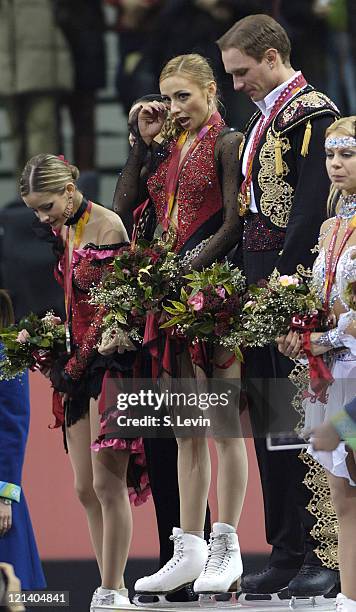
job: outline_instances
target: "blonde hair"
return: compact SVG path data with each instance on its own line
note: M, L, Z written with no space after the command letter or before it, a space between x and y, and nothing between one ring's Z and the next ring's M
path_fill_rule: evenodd
M40 192L63 193L68 182L73 182L75 185L79 175L79 171L77 167L70 164L60 157L50 154L40 154L31 158L27 163L22 173L20 180L20 195L23 197L33 192Z
M325 134L325 138L327 138L332 134L336 133L342 136L356 138L356 115L352 115L354 116L344 117L336 120L326 129ZM341 195L341 191L332 185L330 191L329 197L327 203L327 212L328 216L334 215L338 213L340 206L339 199Z
M339 134L356 138L356 115L353 116L345 117L336 120L326 129L325 134L325 138L329 137L331 133L337 132Z
M187 78L195 83L203 89L207 88L212 81L216 84L216 79L213 71L207 59L198 54L186 54L174 57L165 65L161 72L159 79L159 83L168 78L176 75L180 75ZM216 106L220 103L217 94L211 98Z
M0 328L4 328L14 323L15 318L12 303L8 293L4 290L0 288Z

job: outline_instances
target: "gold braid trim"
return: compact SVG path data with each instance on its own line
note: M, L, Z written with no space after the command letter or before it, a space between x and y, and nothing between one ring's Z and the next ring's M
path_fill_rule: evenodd
M310 533L313 538L318 542L318 546L313 550L324 566L338 571L338 526L336 514L331 499L330 491L325 470L310 454L304 450L300 453L299 457L308 468L303 484L311 491L312 495L309 503L306 509L317 519ZM304 428L305 413L303 405L304 393L308 388L309 384L309 367L297 362L295 366L289 375L289 379L297 387L297 392L292 401L292 405L301 418L296 428L296 432L300 435Z
M287 137L282 137L276 138L273 134L271 129L268 128L265 142L262 147L259 155L260 167L258 175L258 182L261 190L260 205L262 214L268 218L276 227L285 229L288 223L294 195L294 190L285 179L290 171L286 161L282 159L286 152L292 148ZM278 142L279 160L278 169L280 173L276 174L276 142Z
M305 418L305 414L303 405L304 393L307 388L308 390L309 380L309 371L308 367L298 362L295 362L295 366L290 373L288 377L295 386L297 388L297 392L294 396L292 400L292 405L295 410L299 415L300 419L295 429L296 432L300 435L304 428Z
M325 469L306 451L302 451L299 456L303 463L307 465L309 469L303 482L308 489L312 492L312 497L306 509L316 518L316 522L311 532L311 536L318 541L319 545L314 551L324 566L334 570L339 570L338 557L338 526L337 519L332 502Z

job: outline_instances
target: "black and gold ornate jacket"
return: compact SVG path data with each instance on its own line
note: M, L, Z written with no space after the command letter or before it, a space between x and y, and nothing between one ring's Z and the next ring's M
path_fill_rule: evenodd
M256 220L257 215L248 214L244 221L244 250L259 251L275 249L281 251L275 265L281 274L290 274L295 272L299 264L305 267L311 266L313 257L309 250L317 243L320 226L326 216L326 204L330 185L325 166L325 130L339 115L338 109L328 97L308 85L283 107L272 122L261 139L254 158L252 170L252 180L255 200L258 211L258 231L251 226L251 219ZM262 114L259 110L251 118L246 128L244 144L239 153L242 161L245 146L253 129Z

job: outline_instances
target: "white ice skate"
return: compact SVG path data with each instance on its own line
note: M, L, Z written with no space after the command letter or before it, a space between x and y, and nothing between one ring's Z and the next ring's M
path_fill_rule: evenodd
M207 559L208 554L207 545L203 539L191 534L185 534L181 528L173 528L173 533L170 537L174 543L174 553L172 558L157 572L150 576L146 576L136 581L135 586L135 593L134 604L142 606L140 595L158 595L158 604L163 603L167 603L163 595L173 592L187 585L195 580L200 574L203 569Z
M200 575L194 583L194 591L200 594L200 605L214 601L223 601L228 600L232 603L236 603L239 586L239 580L243 571L243 567L237 534L226 530L227 526L223 523L215 523L210 538L208 550L208 558L204 568ZM229 597L219 597L220 594L230 594Z
M118 590L108 589L104 589L100 588L95 591L95 599L92 603L91 610L93 612L106 612L125 609L131 607L130 601L128 597L128 593L127 589L123 588Z
M356 601L354 600L349 599L341 593L340 592L337 596L336 601L336 612L355 612L356 610Z

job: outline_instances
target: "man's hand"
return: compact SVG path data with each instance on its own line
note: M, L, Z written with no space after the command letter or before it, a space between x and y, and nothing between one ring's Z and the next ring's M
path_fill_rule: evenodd
M328 451L332 451L336 449L341 440L337 431L332 424L327 422L318 427L312 431L310 441L314 450Z
M12 523L12 508L11 504L5 504L0 498L0 537L2 537L11 529Z

